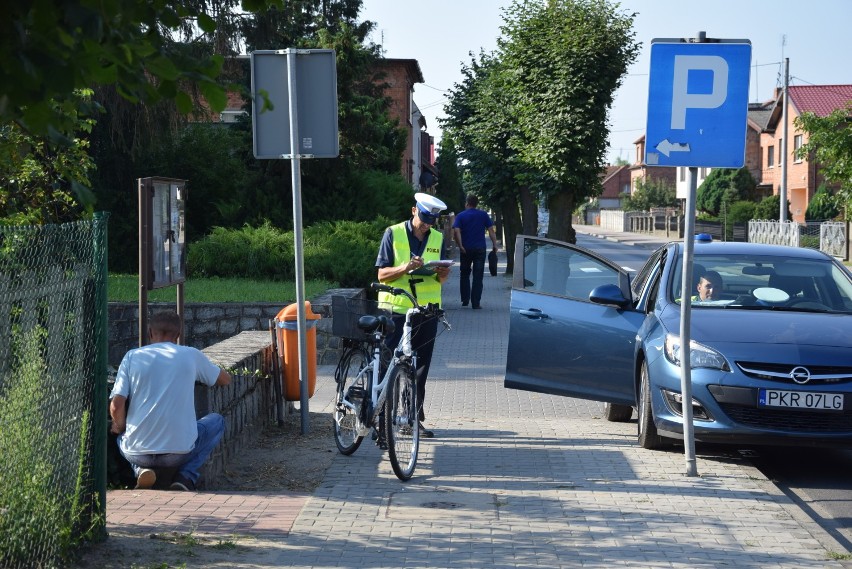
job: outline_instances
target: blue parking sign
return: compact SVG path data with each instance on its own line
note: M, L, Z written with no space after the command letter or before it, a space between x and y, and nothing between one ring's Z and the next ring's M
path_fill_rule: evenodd
M649 166L741 168L744 164L747 120L751 46L749 40L713 40L707 43L688 43L680 40L656 39L651 42L651 62L646 133L645 163Z

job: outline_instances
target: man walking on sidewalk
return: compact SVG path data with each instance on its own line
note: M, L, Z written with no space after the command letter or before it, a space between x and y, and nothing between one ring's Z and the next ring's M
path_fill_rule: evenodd
M487 230L492 244L492 249L496 254L497 248L497 242L494 224L487 212L477 208L479 199L473 194L468 194L466 198L465 209L456 216L453 225L454 240L460 248L460 293L462 305L467 306L470 302L473 309L479 309L483 286L483 278L486 256L485 234Z

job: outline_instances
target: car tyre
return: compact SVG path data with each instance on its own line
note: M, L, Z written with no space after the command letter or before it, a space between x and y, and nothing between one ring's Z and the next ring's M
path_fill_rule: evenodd
M653 411L651 403L651 391L647 363L643 361L641 366L640 383L640 390L638 406L638 441L640 446L645 449L657 449L665 446L664 438L658 435L654 420Z
M629 422L632 416L633 408L630 406L611 403L605 403L604 408L604 416L607 421L612 422Z

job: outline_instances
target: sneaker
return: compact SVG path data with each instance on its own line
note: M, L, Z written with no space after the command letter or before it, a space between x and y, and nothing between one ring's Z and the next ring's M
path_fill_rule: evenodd
M177 474L173 480L170 486L170 490L183 491L187 491L191 492L196 490L196 486L194 482L193 482L183 475Z
M135 488L133 488L137 490L142 489L149 489L153 487L156 482L156 473L153 469L143 468L140 472L137 478L137 482Z
M433 438L434 436L434 432L425 428L422 423L419 423L419 425L420 435L425 438Z

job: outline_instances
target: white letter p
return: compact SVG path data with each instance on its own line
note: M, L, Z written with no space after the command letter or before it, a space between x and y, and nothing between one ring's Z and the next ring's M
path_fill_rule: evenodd
M676 55L674 63L671 127L673 129L685 129L686 115L687 108L699 108L708 109L717 108L723 104L727 97L728 65L724 58L717 56L696 56ZM688 94L688 74L690 70L705 70L713 72L713 86L710 94Z

